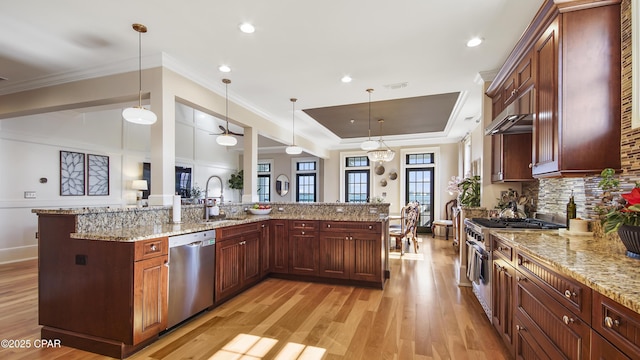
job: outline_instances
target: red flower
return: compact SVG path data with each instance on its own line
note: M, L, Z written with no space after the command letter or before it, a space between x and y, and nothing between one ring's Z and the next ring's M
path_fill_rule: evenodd
M640 204L640 188L635 187L637 188L633 188L631 192L627 194L621 194L621 195L627 202L627 207L632 206L638 204Z

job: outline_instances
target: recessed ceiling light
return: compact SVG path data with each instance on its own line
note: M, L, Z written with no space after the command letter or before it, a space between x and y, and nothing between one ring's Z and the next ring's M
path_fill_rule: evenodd
M239 27L241 31L245 33L250 34L255 32L255 28L252 24L248 23L242 23Z
M220 65L218 69L219 69L220 73L221 72L227 73L231 71L231 68L229 66L225 65Z
M349 75L346 75L342 77L341 80L344 83L349 83L353 80L352 79Z
M479 37L474 37L467 42L467 46L470 47L475 47L479 45L483 42L483 39Z

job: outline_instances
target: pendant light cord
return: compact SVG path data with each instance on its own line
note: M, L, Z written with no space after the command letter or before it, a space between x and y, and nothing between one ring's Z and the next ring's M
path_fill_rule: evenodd
M365 90L369 93L368 112L369 110L368 123L368 134L369 142L371 139L371 98L371 92L374 90L372 89L369 89Z
M142 92L141 87L142 87L141 84L141 34L142 34L139 30L138 35L139 33L139 107L142 108L141 101Z
M292 103L292 146L295 146L295 102L298 100L295 98L291 98L290 100Z

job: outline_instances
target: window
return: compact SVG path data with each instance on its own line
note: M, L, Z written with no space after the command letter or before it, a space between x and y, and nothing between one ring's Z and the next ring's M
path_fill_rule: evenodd
M271 176L271 162L262 162L258 164L257 169L258 173L257 180L257 184L258 192L257 190L258 198L258 202L270 202Z
M345 158L345 202L362 203L367 202L370 197L370 180L369 159L365 156L355 156Z
M296 172L296 202L317 202L317 161L313 161L298 161L295 166Z
M420 203L420 221L418 225L418 230L422 232L428 230L433 219L434 185L435 162L433 153L419 153L415 154L407 154L405 161L405 198L406 202L416 201Z

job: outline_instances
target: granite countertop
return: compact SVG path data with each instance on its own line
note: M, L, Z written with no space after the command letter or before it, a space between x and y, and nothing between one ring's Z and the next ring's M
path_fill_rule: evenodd
M173 236L237 225L273 219L316 220L341 221L372 221L377 222L386 220L386 216L373 219L372 217L361 218L345 215L346 216L325 215L321 214L304 216L298 215L273 214L269 215L243 215L219 220L196 222L173 224L174 223L139 226L135 226L124 228L116 228L94 233L85 232L71 233L70 238L107 241L133 242L155 238L169 236Z
M561 230L537 231L518 231L492 230L491 234L510 242L519 248L540 259L556 271L586 285L640 314L640 273L637 268L640 264L640 260L630 258L625 255L625 249L621 242L600 237L568 235Z

